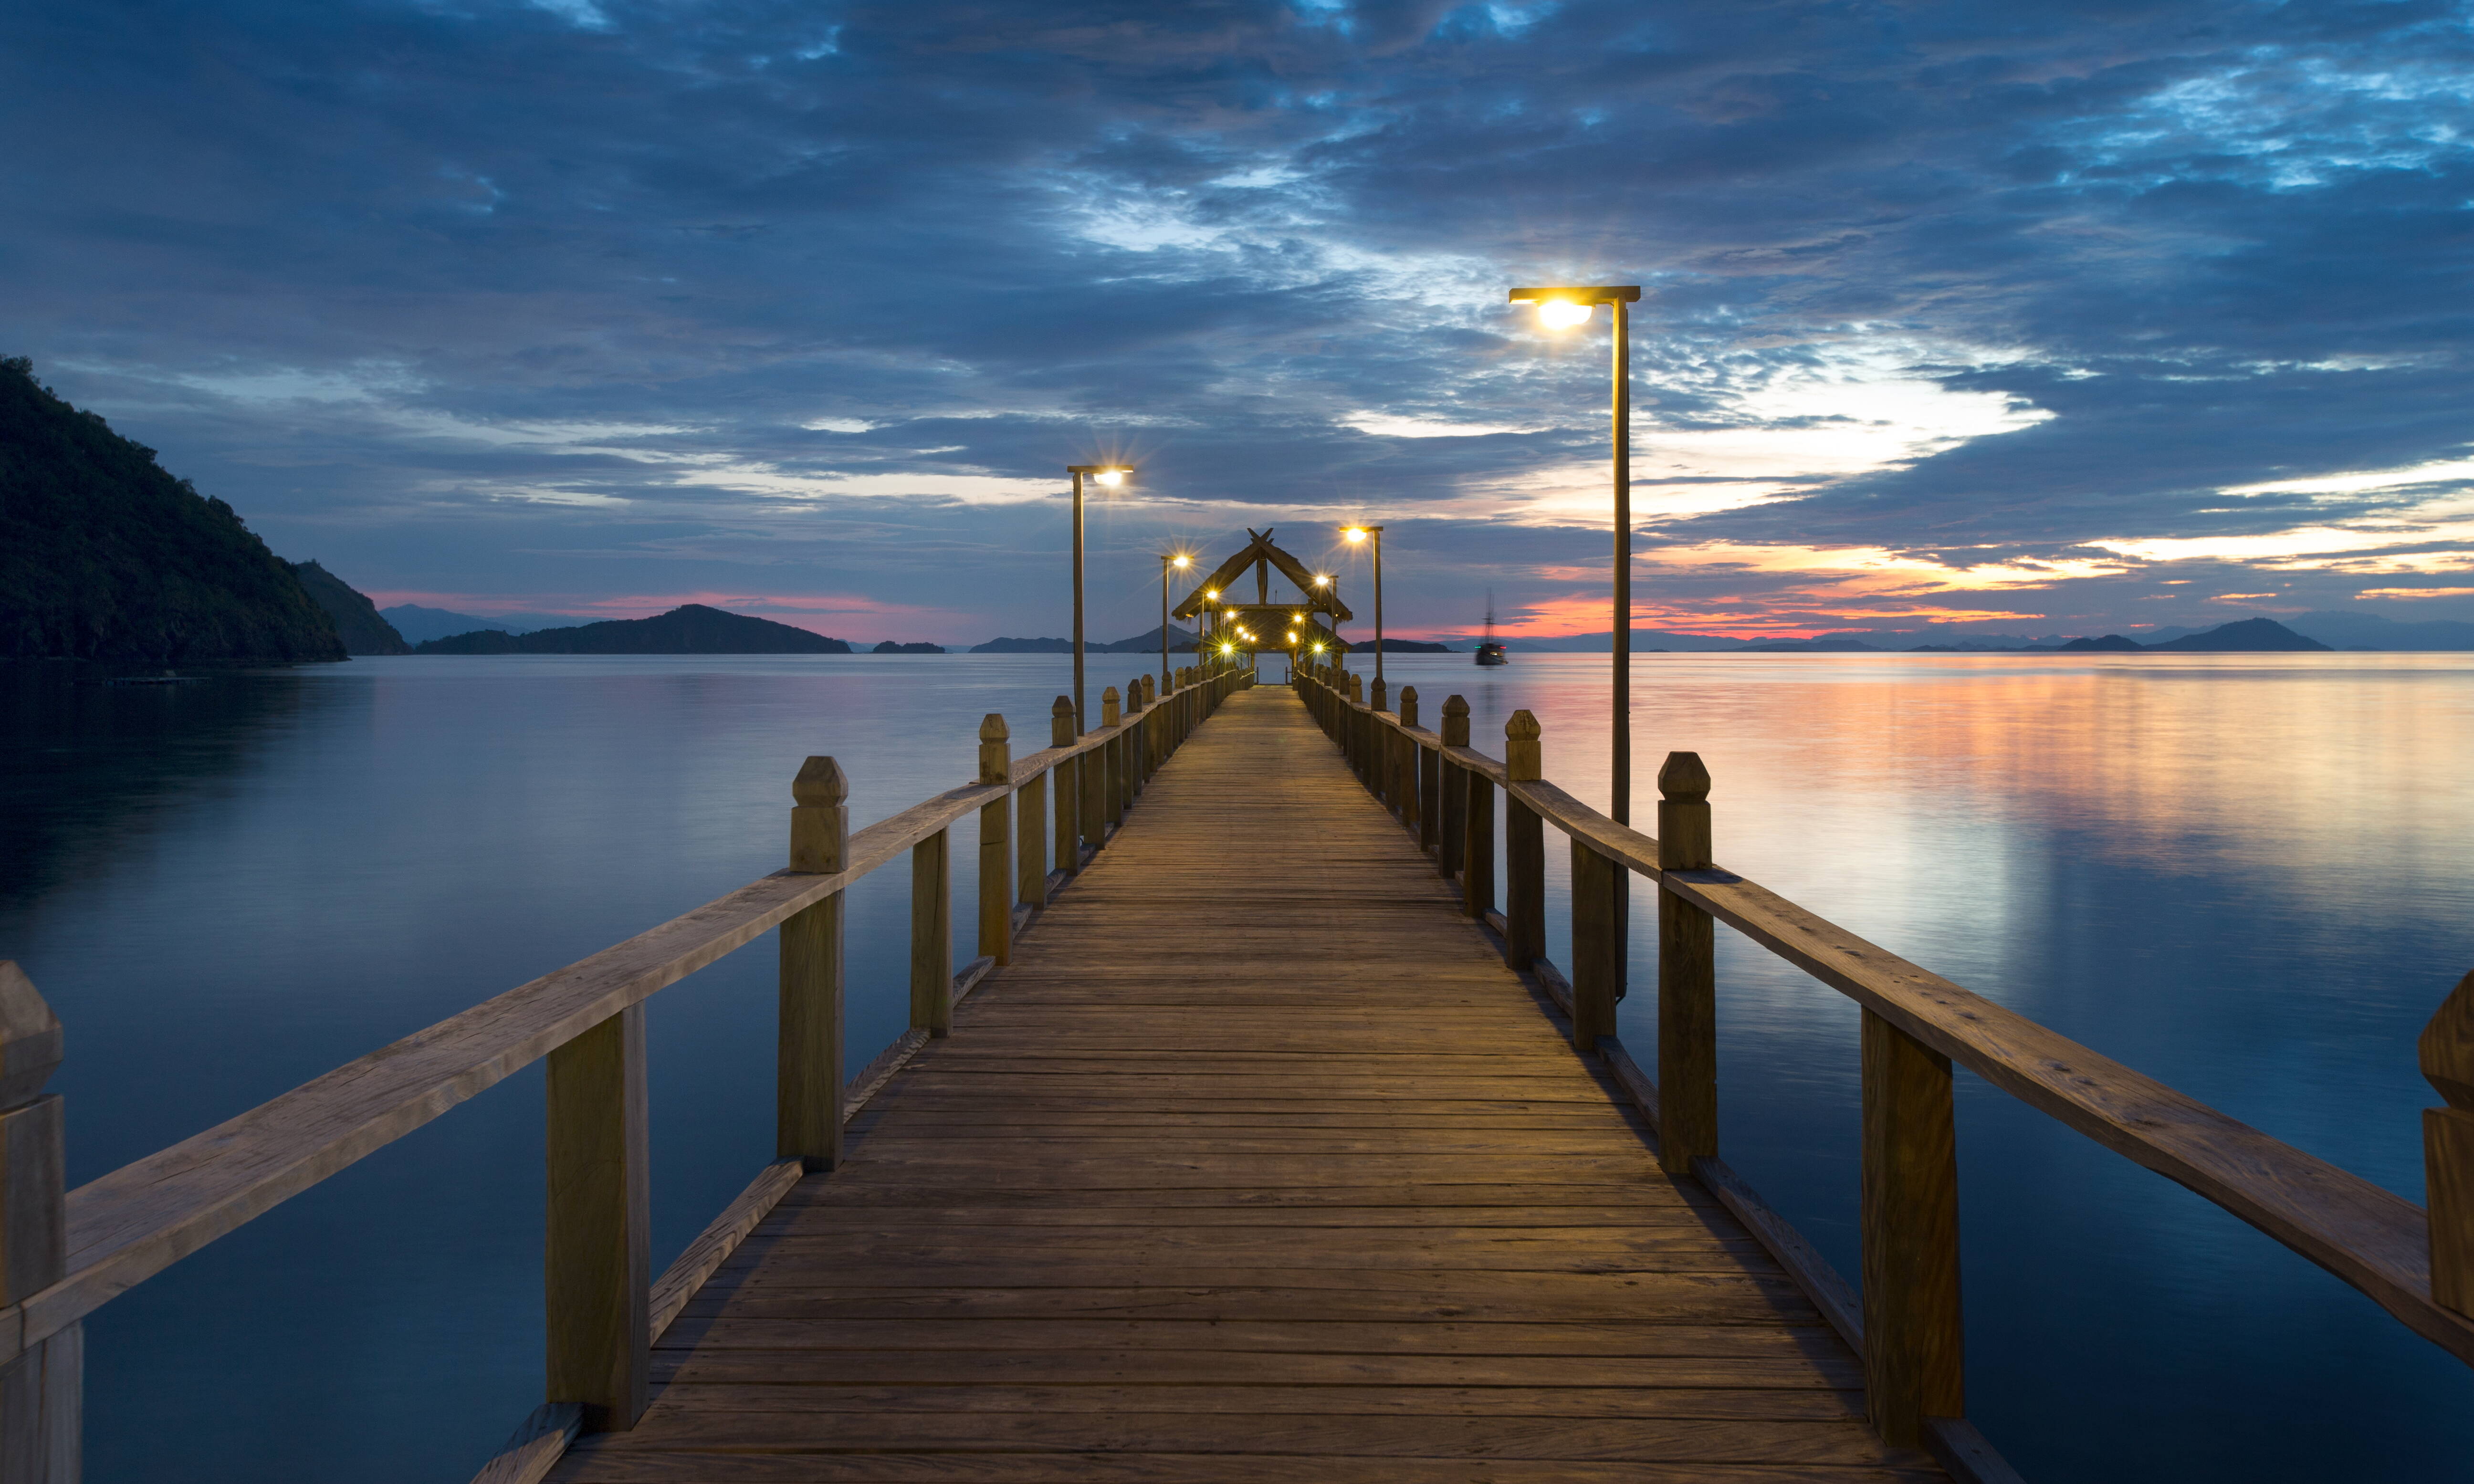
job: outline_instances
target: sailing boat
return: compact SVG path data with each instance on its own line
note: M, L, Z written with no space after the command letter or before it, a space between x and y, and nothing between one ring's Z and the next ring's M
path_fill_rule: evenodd
M1508 655L1503 645L1494 639L1495 617L1492 590L1489 590L1488 598L1486 640L1476 647L1474 662L1478 667L1497 667L1509 665Z

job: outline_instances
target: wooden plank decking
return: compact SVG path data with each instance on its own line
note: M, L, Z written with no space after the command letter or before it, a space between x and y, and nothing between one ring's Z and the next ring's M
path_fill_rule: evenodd
M551 1477L575 1484L803 1482L1374 1481L1378 1484L1942 1479L1927 1455L1883 1448L1864 1423L1860 1365L1769 1257L1700 1186L1664 1178L1600 1072L1575 1056L1405 833L1370 798L1287 690L1239 692L1152 780L1120 834L934 1042L855 1121L845 1168L802 1180L688 1307L655 1352L655 1402L633 1432L582 1439Z

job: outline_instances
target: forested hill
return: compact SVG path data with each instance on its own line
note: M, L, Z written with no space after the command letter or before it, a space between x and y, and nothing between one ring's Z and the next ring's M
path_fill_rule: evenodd
M497 630L485 630L422 643L415 652L424 654L658 654L851 653L850 645L802 628L691 603L647 620L611 620L516 635Z
M386 619L379 614L372 599L336 577L314 559L288 565L298 580L332 620L349 653L355 655L400 655L412 653L411 646Z
M156 464L153 450L118 435L96 414L79 411L34 380L30 360L0 358L0 658L65 658L154 664L228 660L344 660L347 654L333 623L281 560L221 500L203 497Z

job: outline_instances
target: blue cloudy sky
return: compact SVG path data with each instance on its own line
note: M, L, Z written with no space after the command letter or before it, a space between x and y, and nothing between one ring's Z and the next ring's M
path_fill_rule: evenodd
M1636 282L1637 622L1750 635L1942 620L2070 633L2355 606L2402 618L2474 618L2474 367L2467 355L2474 189L2467 6L2427 3L1552 3L1366 0L792 4L757 0L15 0L0 29L0 348L227 499L288 557L314 556L382 601L630 616L703 599L862 640L1062 632L1065 463L1125 455L1143 477L1093 514L1095 632L1147 626L1164 544L1218 554L1251 525L1363 582L1330 536L1343 517L1384 521L1391 627L1442 634L1475 624L1489 586L1516 632L1605 630L1605 322L1555 336L1503 302L1516 282Z

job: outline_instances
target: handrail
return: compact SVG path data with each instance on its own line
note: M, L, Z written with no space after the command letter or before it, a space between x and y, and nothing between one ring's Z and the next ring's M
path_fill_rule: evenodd
M1215 703L1238 684L1240 672L1226 671L1125 712L1120 721L1010 763L1005 783L956 788L850 835L844 868L829 873L774 872L658 926L391 1043L173 1146L145 1156L66 1193L66 1276L0 1310L0 1365L51 1338L137 1283L582 1036L643 1000L849 887L980 809L998 803L1064 764L1142 736L1172 749L1180 738L1158 723L1200 691Z
M1662 864L1661 840L1614 821L1542 779L1517 779L1510 764L1456 744L1353 696L1345 670L1302 666L1293 681L1379 796L1386 781L1363 738L1385 736L1506 791L1508 799L1690 908L1726 923L1851 999L1924 1050L1963 1065L2039 1111L2210 1201L2357 1288L2414 1332L2474 1365L2474 1319L2433 1296L2433 1226L2424 1208L2325 1160L2291 1146L1900 957L1705 858L1686 866ZM2451 1000L2466 999L2466 1025L2474 1021L2474 974ZM1393 800L1395 813L1424 806L1421 794Z

